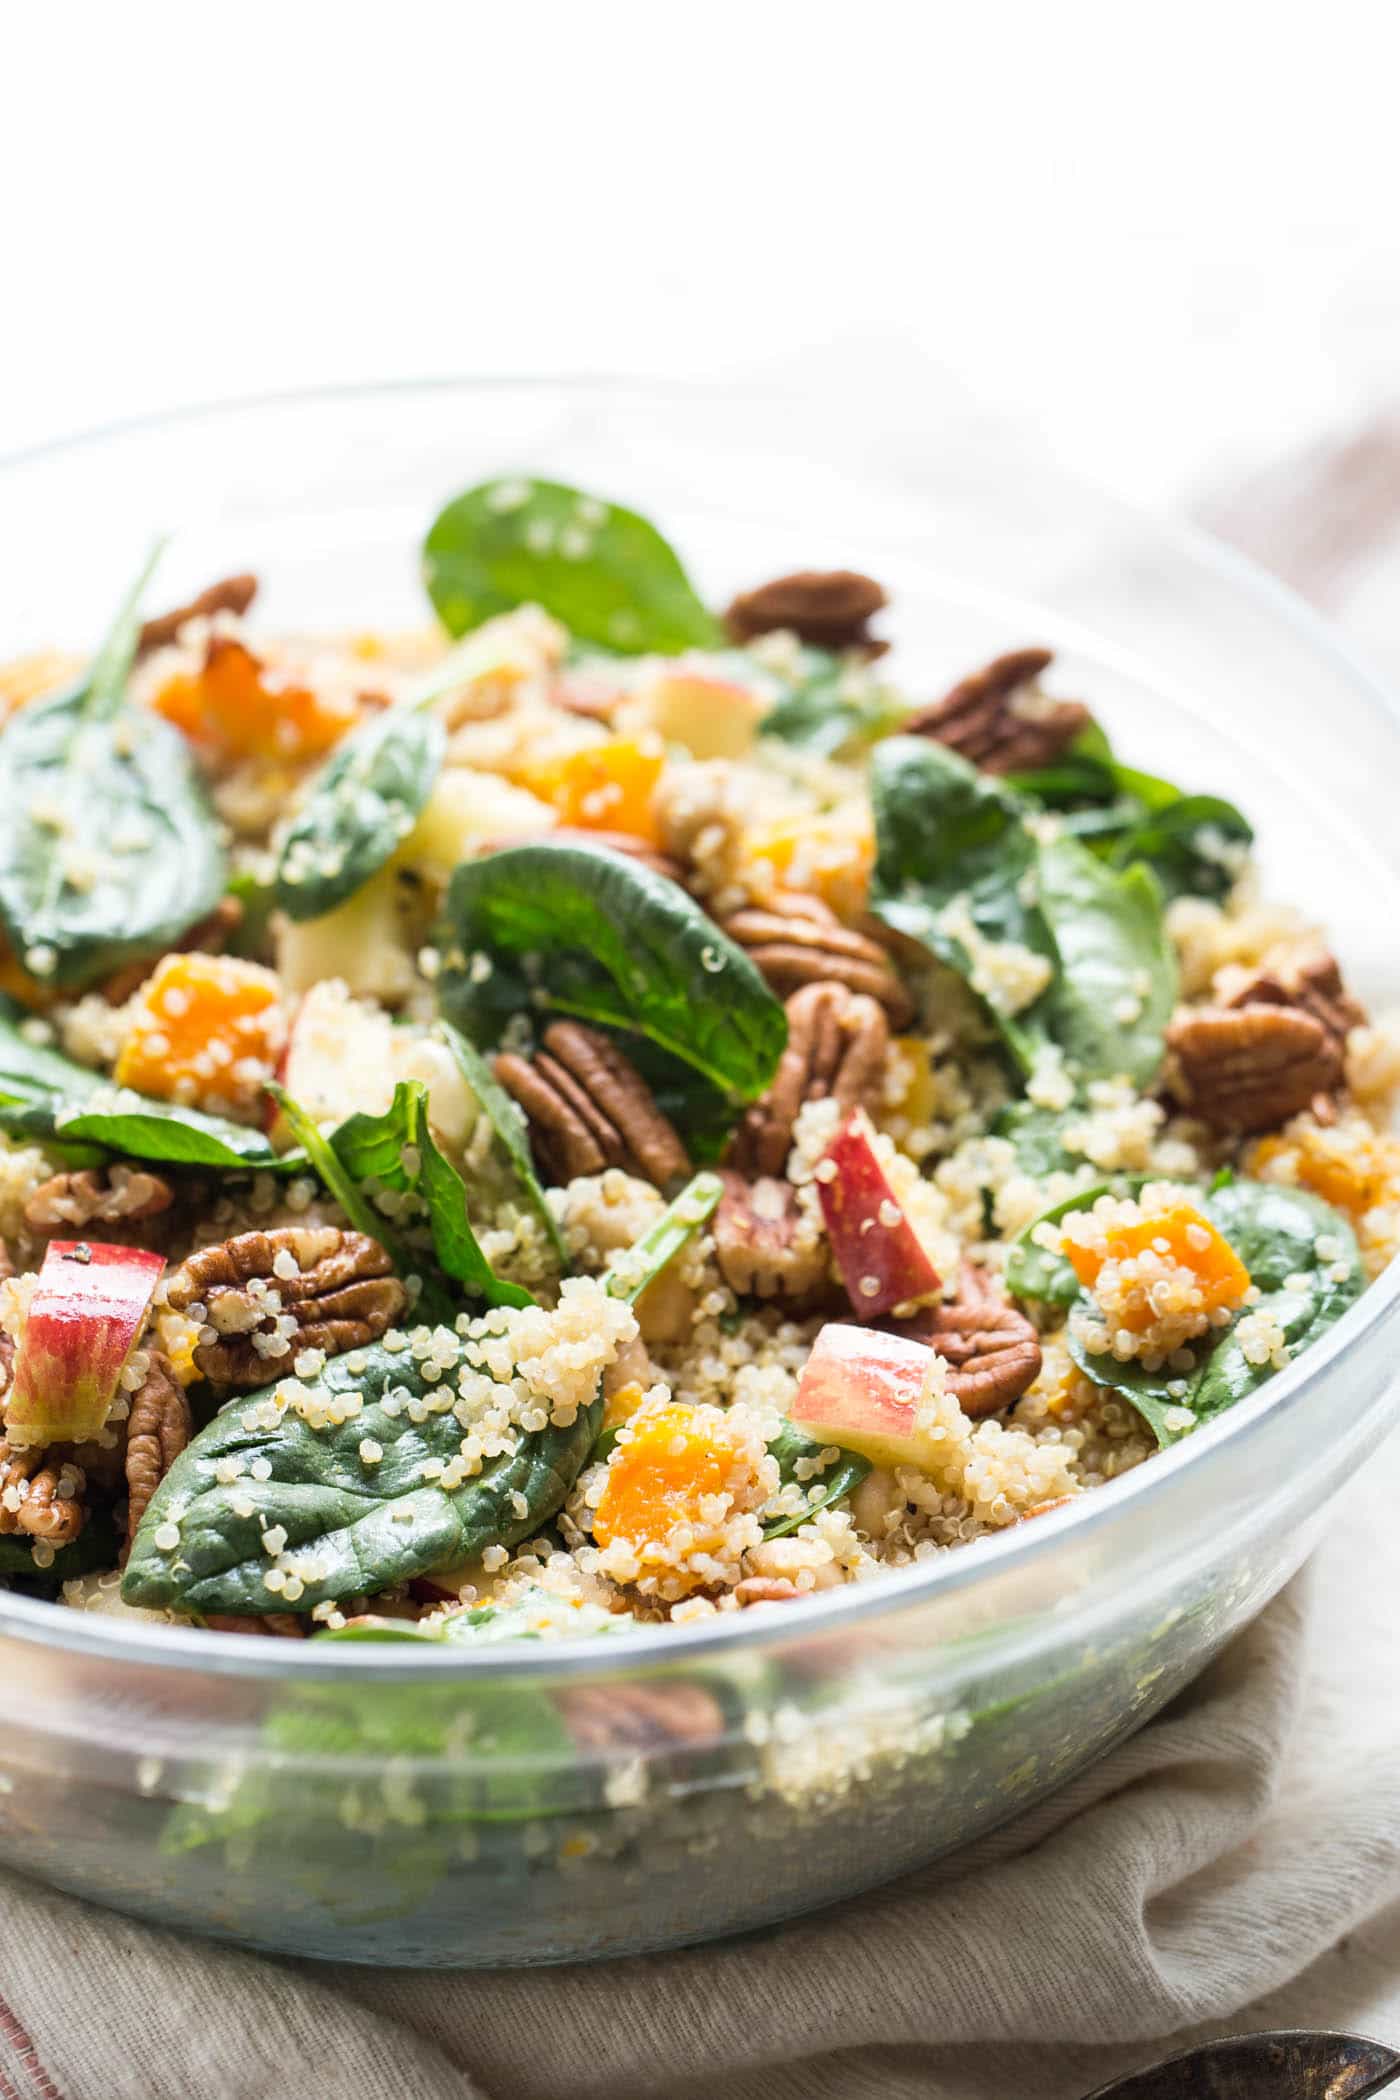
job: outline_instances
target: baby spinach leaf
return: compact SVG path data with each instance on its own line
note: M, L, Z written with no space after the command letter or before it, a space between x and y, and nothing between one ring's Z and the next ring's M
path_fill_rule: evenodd
M908 712L907 705L860 673L854 675L840 658L821 650L803 648L794 677L782 681L785 689L761 720L760 733L819 756L832 757L849 748L871 743L893 731Z
M649 1229L614 1262L606 1278L609 1295L633 1305L713 1213L723 1193L723 1185L718 1176L703 1172L695 1174Z
M755 1100L766 1090L786 1040L786 1014L747 955L725 936L677 884L620 855L577 846L541 842L507 848L455 870L448 893L439 998L446 1018L477 1042L495 1040L508 1014L527 1004L640 1034L692 1067L732 1099Z
M427 1088L419 1081L399 1081L390 1108L380 1115L356 1113L327 1136L310 1116L278 1086L269 1087L316 1172L357 1229L383 1244L400 1276L422 1275L426 1256L405 1243L373 1201L367 1186L417 1198L425 1214L436 1262L442 1274L491 1306L520 1307L534 1302L528 1292L495 1274L480 1249L468 1219L465 1184L437 1147L429 1125ZM420 1317L434 1320L452 1317L455 1306L429 1279L418 1302Z
M1174 952L1165 930L1161 892L1153 876L1139 865L1117 873L1105 869L1080 843L1062 838L1040 848L1037 877L1038 906L1050 933L1059 967L1038 1011L1076 1077L1083 1081L1127 1075L1137 1087L1147 1086L1161 1065L1166 1027L1175 1002L1177 978Z
M437 779L446 745L445 725L437 715L415 707L395 706L362 724L341 743L316 779L306 799L286 830L278 861L275 890L276 904L296 921L322 916L354 893L383 866L411 832Z
M845 1450L823 1471L807 1475L803 1483L808 1502L801 1512L763 1524L764 1539L775 1539L795 1531L822 1510L844 1499L866 1478L872 1468L869 1460L860 1454ZM788 1423L768 1445L769 1453L777 1459L783 1485L797 1480L797 1462L817 1460L825 1448Z
M447 631L458 636L493 616L533 602L562 622L575 638L621 653L673 653L722 644L724 631L698 598L676 554L651 524L634 512L556 482L512 477L483 482L448 503L431 525L422 551L425 585Z
M289 1169L299 1163L276 1153L262 1132L199 1111L138 1094L48 1048L30 1043L21 1032L24 1010L0 994L0 1131L15 1136L97 1145L128 1158L147 1162L231 1170L257 1168Z
M564 1271L572 1265L558 1222L548 1204L534 1168L528 1136L528 1126L522 1111L496 1079L490 1063L462 1033L445 1020L438 1023L456 1063L505 1154L520 1193L538 1217Z
M1057 1223L1070 1213L1090 1209L1101 1196L1116 1192L1115 1185L1105 1181L1076 1192L1045 1211L1022 1230L1008 1252L1004 1273L1007 1288L1014 1296L1067 1305L1082 1299L1082 1286L1065 1256L1040 1247L1033 1236L1040 1225Z
M156 1490L133 1545L121 1589L125 1601L205 1614L290 1608L302 1611L474 1558L491 1545L511 1546L539 1530L559 1510L595 1443L602 1415L601 1392L568 1423L516 1434L515 1449L491 1459L458 1487L443 1487L438 1476L460 1453L464 1424L456 1413L453 1374L434 1375L399 1335L334 1359L307 1383L323 1404L324 1426L313 1428L305 1413L286 1407L268 1427L261 1414L274 1389L232 1400L186 1447ZM719 1201L718 1179L699 1175L604 1279L612 1295L631 1301L652 1281ZM266 1531L285 1533L280 1551L293 1558L302 1589L290 1597L263 1582L276 1557L263 1540ZM155 1542L168 1523L177 1526L180 1545L169 1551ZM252 1476L257 1460L266 1461L266 1478Z
M360 1399L360 1408L344 1421L319 1429L289 1408L273 1429L247 1426L263 1394L231 1402L192 1442L164 1478L142 1522L123 1579L126 1601L210 1613L297 1609L366 1592L476 1556L491 1544L514 1545L559 1510L596 1436L600 1399L579 1410L570 1425L518 1436L516 1450L487 1462L460 1487L444 1490L433 1476L459 1454L464 1425L450 1409L454 1391L449 1378L433 1386L413 1354L381 1344L331 1360L312 1383L326 1401ZM302 1574L302 1593L281 1603L262 1579L275 1562L262 1533L280 1528ZM225 1460L267 1460L270 1476L224 1483ZM181 1544L171 1553L155 1545L156 1530L175 1523Z
M76 1539L55 1548L52 1560L42 1568L33 1558L34 1540L22 1535L0 1536L0 1576L31 1576L45 1583L54 1584L113 1567L120 1544L109 1514L99 1512L90 1516Z
M1249 1311L1274 1313L1293 1360L1330 1328L1364 1291L1365 1279L1351 1227L1338 1213L1308 1192L1243 1180L1202 1196L1201 1207L1239 1253L1262 1296ZM1251 1363L1240 1344L1238 1319L1215 1339L1192 1345L1197 1366L1186 1374L1164 1367L1156 1371L1088 1352L1077 1334L1072 1310L1066 1335L1071 1356L1090 1379L1121 1394L1143 1415L1161 1448L1190 1433L1170 1420L1169 1410L1189 1407L1198 1425L1226 1411L1274 1375L1274 1365ZM1317 1252L1317 1240L1336 1242L1336 1251L1324 1256Z
M1242 872L1254 834L1251 826L1235 805L1217 796L1183 795L1156 812L1142 817L1112 843L1112 864L1122 868L1138 862L1151 866L1169 897L1192 895L1219 901L1230 893Z
M1075 1109L1053 1110L1036 1106L1027 1101L1016 1101L999 1110L993 1123L993 1134L1006 1139L1013 1145L1017 1166L1031 1179L1042 1180L1056 1172L1073 1172L1084 1164L1083 1156L1070 1153L1065 1143L1065 1133L1084 1111Z
M89 673L72 688L34 702L15 714L0 737L0 805L7 813L0 835L0 921L13 948L33 975L64 990L84 987L128 961L161 952L213 908L224 888L225 864L213 818L181 734L149 709L129 707L123 699L139 630L139 601L154 555L120 611Z
M871 793L878 846L870 899L871 911L893 929L920 942L974 988L1022 1071L1030 1071L1038 1035L1022 1018L998 1011L980 990L975 959L947 921L951 908L965 906L977 934L991 943L1013 943L1045 956L1051 949L1044 926L1028 895L1036 863L1035 842L1024 824L1022 807L1013 793L937 741L898 735L877 746L871 761Z
M1119 763L1098 724L1090 724L1053 766L1011 776L1008 784L1043 807L1065 813L1065 829L1121 868L1142 861L1154 870L1168 898L1189 894L1220 900L1234 887L1253 839L1252 827L1235 805L1217 796L1186 794L1165 779Z

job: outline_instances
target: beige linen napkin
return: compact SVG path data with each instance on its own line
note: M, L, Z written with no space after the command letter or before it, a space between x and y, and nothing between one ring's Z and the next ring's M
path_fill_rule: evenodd
M1390 1625L1400 1548L1391 1542L1400 1448L1392 1444L1351 1492L1346 1516L1314 1565L1163 1716L1039 1809L970 1852L827 1912L745 1940L606 1966L450 1975L288 1964L176 1938L7 1877L0 1973L0 2100L395 2100L651 2100L1075 2100L1107 2075L1159 2055L1195 2025L1350 2024L1400 2038L1400 1734L1388 1693L1400 1644Z

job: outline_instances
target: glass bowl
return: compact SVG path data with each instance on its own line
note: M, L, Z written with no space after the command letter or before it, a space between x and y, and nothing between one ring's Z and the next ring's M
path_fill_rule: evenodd
M1276 1592L1316 1542L1333 1497L1393 1422L1400 1280L1392 1270L1317 1348L1230 1414L1076 1506L873 1584L721 1623L474 1654L291 1644L116 1621L0 1596L0 1858L29 1874L143 1917L264 1949L384 1964L463 1966L563 1961L659 1948L755 1927L856 1891L950 1851L1033 1803L1143 1722ZM919 429L889 450L783 398L562 382L454 384L237 404L98 435L10 462L0 479L1 652L88 639L157 529L176 529L159 594L170 601L235 568L260 570L268 625L374 627L422 620L416 548L442 498L495 470L543 471L634 503L675 539L712 600L795 565L862 567L889 585L898 663L914 692L929 694L996 649L1033 640L1056 645L1061 686L1089 696L1132 761L1238 799L1257 820L1267 884L1332 928L1351 978L1373 1005L1394 997L1397 833L1389 805L1400 745L1395 711L1304 607L1220 549L1146 518L924 405Z

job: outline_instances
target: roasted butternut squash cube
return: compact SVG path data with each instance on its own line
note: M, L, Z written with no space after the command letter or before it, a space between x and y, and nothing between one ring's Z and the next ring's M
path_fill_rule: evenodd
M138 994L130 1030L119 1053L114 1075L117 1083L159 1098L218 1108L255 1106L264 1080L273 1073L286 1033L281 982L271 971L239 959L194 952L167 955Z
M359 721L361 709L351 694L317 692L269 669L243 643L230 636L216 635L210 644L202 671L176 674L158 689L151 702L155 710L193 739L230 758L305 761L325 755Z
M725 1496L735 1458L734 1447L701 1423L691 1407L673 1404L642 1422L614 1452L593 1521L594 1537L602 1547L620 1539L639 1546L645 1542L665 1540L678 1523L704 1530L707 1498Z
M658 740L647 737L639 739L621 738L584 747L559 760L526 770L521 783L556 810L560 824L575 828L627 833L654 845L660 841L654 802L655 790L666 760Z
M1064 1250L1081 1284L1091 1290L1106 1262L1127 1262L1150 1251L1191 1272L1201 1293L1199 1310L1208 1313L1241 1305L1250 1287L1249 1273L1242 1261L1213 1223L1192 1206L1182 1203L1107 1227L1100 1246L1088 1246L1067 1240ZM1146 1303L1123 1314L1124 1325L1145 1329L1155 1316L1152 1304Z

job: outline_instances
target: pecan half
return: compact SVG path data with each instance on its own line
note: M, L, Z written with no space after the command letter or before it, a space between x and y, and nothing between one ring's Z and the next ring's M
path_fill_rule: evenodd
M258 591L258 578L250 573L240 573L214 583L189 601L167 613L146 621L141 628L138 643L138 655L143 656L176 640L182 627L194 618L209 618L220 612L229 612L240 617L248 611Z
M6 1440L0 1440L0 1536L20 1533L56 1545L70 1542L81 1532L86 1512L80 1499L75 1467L55 1462L38 1446L12 1450Z
M125 1547L121 1556L124 1563L140 1523L159 1482L188 1443L192 1433L192 1419L187 1396L163 1352L151 1350L146 1380L132 1399L128 1418L125 1469L128 1504Z
M40 1184L27 1199L23 1210L26 1223L38 1234L51 1234L66 1226L84 1228L95 1223L109 1224L142 1222L168 1209L175 1198L170 1182L140 1166L115 1163L105 1167L57 1174Z
M669 1743L696 1745L719 1739L725 1727L723 1711L712 1693L700 1686L680 1684L658 1685L612 1683L598 1686L582 1686L560 1692L558 1699L563 1718L577 1746L584 1749L606 1749L619 1747L658 1748Z
M942 699L908 717L903 726L906 733L923 735L942 742L985 771L997 774L1032 770L1053 763L1091 719L1088 709L1078 702L1053 699L1030 688L1054 658L1050 650L1031 647L1004 654L956 684Z
M836 652L856 648L871 656L882 654L889 645L868 634L868 621L889 602L880 584L857 571L798 571L736 596L725 614L725 623L733 639L742 644L772 631L789 630L809 645Z
M1262 970L1248 977L1221 1001L1229 1009L1266 1005L1292 1008L1310 1015L1321 1025L1340 1058L1344 1058L1350 1030L1366 1022L1365 1008L1347 991L1338 962L1326 951L1301 954L1274 971Z
M269 1384L290 1371L297 1350L311 1348L332 1356L375 1340L390 1327L408 1303L404 1287L392 1273L389 1257L378 1241L358 1232L328 1226L252 1231L194 1253L174 1272L167 1284L167 1303L178 1312L202 1304L205 1328L215 1331L215 1339L202 1339L193 1352L200 1374L218 1387L241 1390Z
M1259 1003L1230 1008L1200 1009L1178 1016L1167 1029L1166 1042L1174 1064L1174 1089L1190 1112L1216 1130L1245 1133L1275 1128L1316 1102L1330 1115L1331 1099L1344 1080L1343 1054L1334 1035L1313 1015L1296 1006Z
M871 1106L883 1074L890 1034L883 1008L872 997L852 992L839 981L806 985L787 999L788 1041L766 1095L747 1112L732 1148L732 1165L755 1178L783 1175L799 1112L808 1101L831 1098L839 1104L843 1120L857 1106Z
M1042 1350L1032 1321L1004 1299L985 1267L965 1261L959 1278L960 1297L928 1306L910 1320L891 1322L892 1330L933 1347L949 1366L947 1386L967 1415L977 1418L1002 1412L1024 1393L1041 1369Z
M689 1172L689 1160L679 1135L656 1105L645 1082L621 1051L602 1033L570 1020L550 1024L532 1060L507 1052L495 1058L495 1075L527 1114L535 1151L544 1172L557 1182L598 1173L610 1167L625 1167L662 1188Z
M746 951L772 989L785 998L800 987L819 982L836 982L879 1001L895 1030L908 1026L914 1015L913 1003L883 947L875 939L847 928L819 898L779 891L760 906L747 906L721 921L722 931Z
M715 1254L726 1283L738 1294L793 1301L803 1299L822 1286L826 1275L826 1252L822 1235L807 1225L799 1208L797 1191L788 1181L764 1176L750 1183L743 1174L728 1168L723 1173L724 1192L714 1218Z

